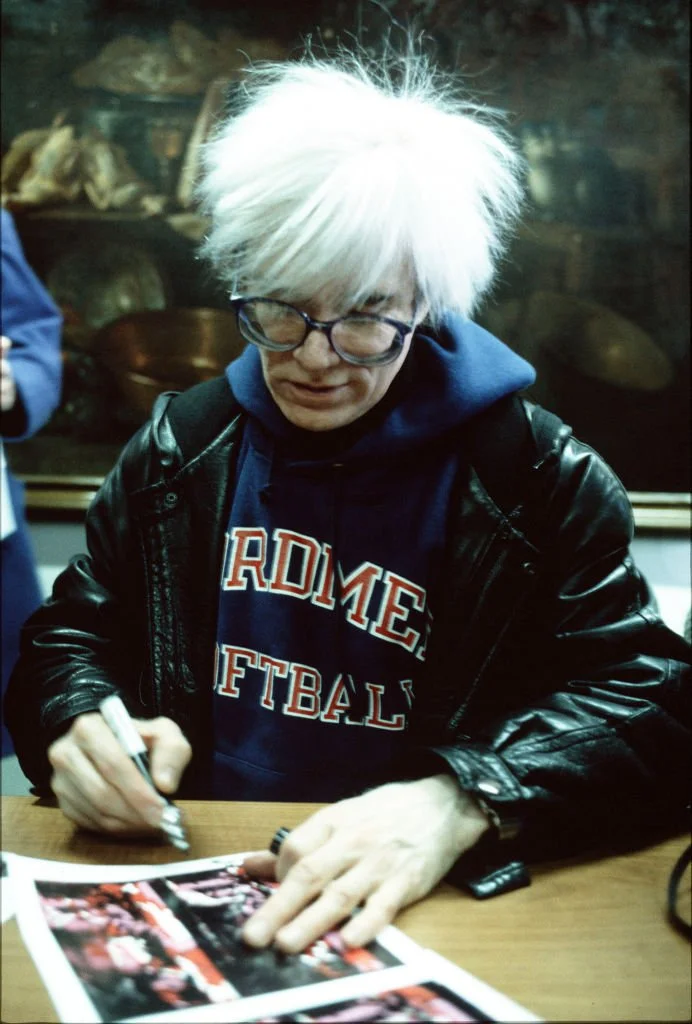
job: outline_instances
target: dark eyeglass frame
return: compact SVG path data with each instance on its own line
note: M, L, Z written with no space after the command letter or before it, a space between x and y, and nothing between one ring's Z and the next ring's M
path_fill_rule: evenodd
M240 333L249 341L258 346L272 351L293 352L304 343L312 330L317 329L324 333L332 350L344 361L354 365L369 366L386 365L395 361L402 349L406 337L414 328L417 304L413 308L413 322L409 324L395 319L374 314L349 314L330 321L317 321L302 310L282 300L268 299L264 296L232 297L230 303L235 312ZM244 304L253 302L264 302L282 306L296 313L304 320L305 332L301 340L292 345L275 343L264 337L260 339L255 336L244 313ZM388 350L382 353L370 356L355 357L342 351L332 338L332 331L335 326L345 320L378 321L396 329L397 334Z

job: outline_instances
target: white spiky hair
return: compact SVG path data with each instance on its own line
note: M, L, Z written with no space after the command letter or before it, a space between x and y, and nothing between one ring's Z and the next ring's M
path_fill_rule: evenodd
M490 285L522 201L522 162L501 125L499 112L464 99L426 57L412 52L377 64L349 52L325 61L308 55L300 61L256 64L248 69L238 108L230 115L203 149L203 175L197 193L213 225L201 249L231 290L308 299L326 289L350 308L378 290L382 276L406 268L412 271L418 296L428 303L433 324L447 310L469 317Z

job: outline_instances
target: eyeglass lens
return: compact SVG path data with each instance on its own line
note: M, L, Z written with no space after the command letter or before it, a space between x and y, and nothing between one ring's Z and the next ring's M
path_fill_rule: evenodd
M243 303L241 320L249 330L249 340L260 343L268 341L274 346L290 348L298 345L305 338L308 328L300 313L287 305L269 300L255 300ZM365 358L386 353L391 349L399 334L395 327L375 317L359 314L339 320L332 328L332 342L337 349L354 358Z

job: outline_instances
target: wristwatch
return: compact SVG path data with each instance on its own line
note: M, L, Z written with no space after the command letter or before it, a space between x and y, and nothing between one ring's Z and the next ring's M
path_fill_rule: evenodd
M520 829L520 819L514 815L500 813L496 806L491 805L486 801L485 796L497 796L501 791L501 785L494 779L481 779L477 784L477 789L472 792L477 804L486 816L498 839L502 841L510 840L516 837Z

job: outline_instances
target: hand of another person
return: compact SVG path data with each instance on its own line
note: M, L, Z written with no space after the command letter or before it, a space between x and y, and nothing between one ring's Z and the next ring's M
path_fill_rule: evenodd
M125 835L143 834L159 827L164 802L143 777L118 742L100 713L88 713L76 717L68 732L48 747L48 758L54 770L51 786L65 815L80 826L97 831ZM191 747L176 723L164 716L151 720L135 720L135 724L149 751L152 778L161 791L167 794L174 793L191 756Z
M2 412L7 412L13 408L15 403L17 394L15 381L10 362L7 356L12 344L11 339L3 335L0 338L0 408Z
M342 927L341 937L351 947L367 944L405 906L426 895L446 873L460 855L475 844L489 826L486 816L451 776L441 775L410 782L388 784L322 809L289 833L277 856L264 852L248 856L243 865L251 876L280 880L280 887L244 926L243 937L252 946L263 947L273 942L285 953L299 952L322 934L340 924L360 903L365 906Z

